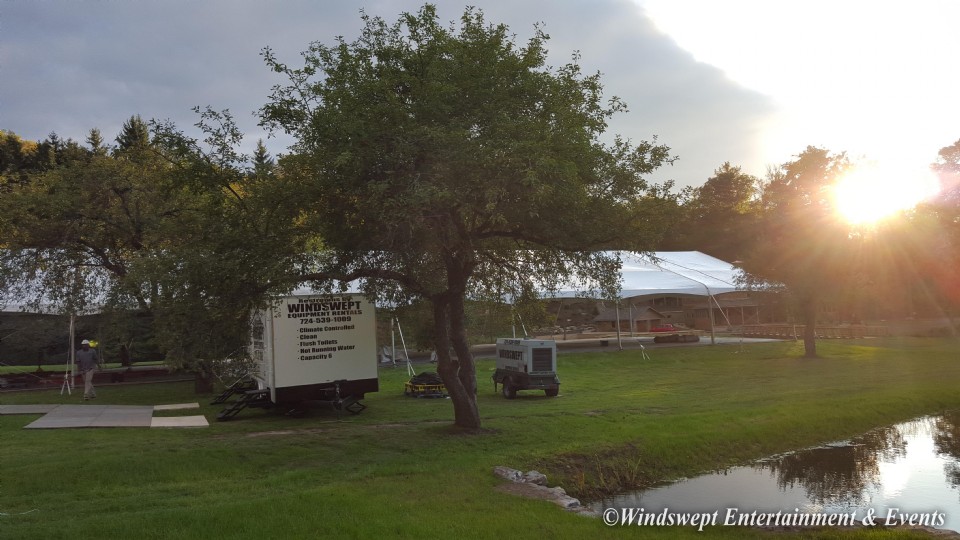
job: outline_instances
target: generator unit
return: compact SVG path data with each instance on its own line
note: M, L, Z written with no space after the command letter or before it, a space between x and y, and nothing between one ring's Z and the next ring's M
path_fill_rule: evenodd
M560 383L556 367L556 343L552 340L537 340L498 338L496 346L496 369L492 377L495 392L498 384L502 386L502 395L508 399L514 399L518 390L543 390L548 397L558 396Z

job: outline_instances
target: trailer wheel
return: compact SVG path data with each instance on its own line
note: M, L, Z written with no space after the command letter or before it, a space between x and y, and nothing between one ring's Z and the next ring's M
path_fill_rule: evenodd
M514 399L516 396L517 389L515 388L511 379L505 379L502 384L502 395L507 399Z
M559 388L548 388L550 389L545 389L545 395L548 397L554 397L558 396L559 390Z

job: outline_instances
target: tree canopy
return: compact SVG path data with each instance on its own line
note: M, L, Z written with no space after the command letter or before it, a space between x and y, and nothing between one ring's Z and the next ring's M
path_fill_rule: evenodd
M802 320L805 324L804 342L806 357L816 357L815 328L821 300L846 286L857 261L857 250L848 226L839 220L831 200L830 191L838 178L850 165L845 154L832 154L826 149L809 146L793 160L772 171L763 190L760 218L752 248L743 261L743 267L750 273L763 279L784 284L799 305Z
M933 170L940 176L941 189L938 195L923 208L934 213L950 239L953 247L952 253L954 260L960 262L960 139L951 145L942 148L938 153L937 159L932 166Z
M365 290L398 303L412 296L427 299L432 304L439 371L454 404L455 424L468 428L479 428L474 364L465 337L464 301L474 296L521 296L579 273L615 290L617 261L597 251L614 247L649 248L663 227L645 213L653 194L642 176L670 160L669 149L654 142L600 141L610 117L626 108L617 98L604 102L599 74L584 75L575 61L554 70L545 65L547 36L538 28L524 46L517 46L505 24L487 24L481 11L467 8L457 26L444 27L430 4L413 14L405 12L395 24L364 14L361 36L351 43L340 37L333 46L315 42L303 53L304 66L292 69L266 49L266 64L289 79L289 84L275 87L270 101L262 108L262 124L295 136L292 154L280 162L283 173L297 185L300 218L322 239L324 252L314 271L298 274L297 279L362 279Z
M661 247L666 250L683 250L695 246L697 250L706 252L725 261L736 261L744 257L751 238L755 235L759 205L759 179L743 172L740 168L725 161L702 186L690 190L689 196L678 212L678 217Z
M140 117L131 117L117 138L118 146L108 149L97 129L90 132L88 148L78 157L31 168L0 200L0 224L4 232L0 263L0 278L5 293L31 300L34 306L60 313L81 312L88 305L134 310L154 321L159 341L170 363L198 368L205 359L226 357L243 348L249 310L261 299L280 268L287 272L291 265L282 253L299 254L301 248L290 248L285 239L296 232L291 216L278 214L278 200L297 196L272 179L269 154L257 154L266 165L246 167L243 157L221 147L204 148L169 124L154 124L153 137ZM222 113L204 112L200 126L222 137L232 124Z

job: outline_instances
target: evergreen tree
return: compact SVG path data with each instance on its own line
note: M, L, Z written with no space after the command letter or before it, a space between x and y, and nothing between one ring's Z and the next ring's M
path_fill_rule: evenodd
M116 138L117 147L115 152L124 153L136 149L143 149L150 145L149 127L138 114L129 118L123 125L120 133Z
M101 134L100 130L92 127L86 140L92 154L101 156L107 154L107 149L104 145L104 141Z
M264 144L262 139L258 140L256 149L253 156L253 173L255 176L262 177L267 175L273 171L275 166L275 162L268 152Z

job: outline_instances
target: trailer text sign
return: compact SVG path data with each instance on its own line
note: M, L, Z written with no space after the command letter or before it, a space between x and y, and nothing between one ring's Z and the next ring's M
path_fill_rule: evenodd
M297 319L297 338L300 361L329 360L337 353L355 350L357 346L357 323L364 315L363 302L352 297L322 298L309 297L287 299L283 312L287 319Z
M278 387L357 379L377 376L375 311L372 303L362 295L337 295L295 296L286 297L273 310L273 329L274 385Z

